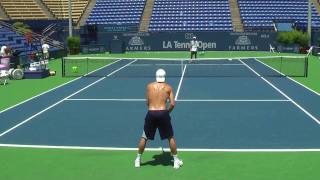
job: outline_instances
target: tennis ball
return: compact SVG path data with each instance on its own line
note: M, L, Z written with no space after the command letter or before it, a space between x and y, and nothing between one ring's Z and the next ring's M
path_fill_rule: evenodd
M72 72L75 73L79 72L78 71L78 67L77 66L73 66L72 68Z

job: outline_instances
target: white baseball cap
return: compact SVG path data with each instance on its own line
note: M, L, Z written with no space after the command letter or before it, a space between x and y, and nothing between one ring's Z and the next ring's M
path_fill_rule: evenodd
M158 69L156 72L156 81L159 82L165 82L165 78L166 74L165 70L161 69Z

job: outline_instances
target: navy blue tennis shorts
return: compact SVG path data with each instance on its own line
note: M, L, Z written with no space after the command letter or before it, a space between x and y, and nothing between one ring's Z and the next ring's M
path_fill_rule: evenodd
M168 110L149 110L147 114L146 113L144 128L144 133L142 137L146 138L147 139L154 140L155 132L156 134L156 128L157 130L158 128L161 139L161 140L166 139L173 137L173 129L171 123L171 118Z

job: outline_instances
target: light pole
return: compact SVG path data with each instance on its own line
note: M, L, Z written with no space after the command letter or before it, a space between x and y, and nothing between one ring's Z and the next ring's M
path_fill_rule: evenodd
M69 22L69 36L72 37L72 7L71 0L68 0L68 8Z
M309 46L311 46L311 42L312 30L312 10L311 6L312 8L311 4L312 6L311 0L308 0L308 20L307 31L309 39Z

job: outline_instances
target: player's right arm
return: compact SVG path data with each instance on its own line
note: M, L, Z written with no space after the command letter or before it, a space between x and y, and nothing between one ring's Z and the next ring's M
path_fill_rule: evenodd
M168 84L169 92L169 98L170 104L168 110L170 112L174 109L175 103L175 98L173 90L171 86L169 85Z
M147 87L145 97L146 95L146 104L148 108L149 106L149 93L151 85L152 84L148 84Z

